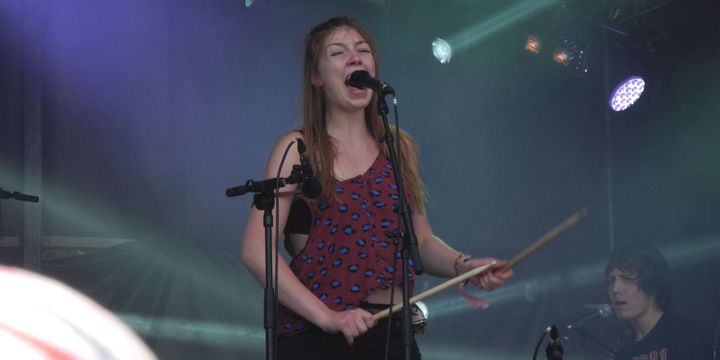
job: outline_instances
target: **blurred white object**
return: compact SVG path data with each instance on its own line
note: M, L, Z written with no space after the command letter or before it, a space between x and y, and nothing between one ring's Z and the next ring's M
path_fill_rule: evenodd
M45 360L121 360L147 360L156 358L139 337L127 326L111 313L84 295L58 281L22 269L0 265L0 346L0 359Z

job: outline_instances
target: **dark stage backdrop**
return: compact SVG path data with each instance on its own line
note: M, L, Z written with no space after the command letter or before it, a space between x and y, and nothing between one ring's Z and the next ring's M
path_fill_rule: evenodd
M454 247L474 254L510 258L573 212L587 206L590 215L576 227L518 267L511 284L485 296L493 305L485 311L471 309L454 289L427 300L430 328L418 339L425 359L527 359L547 323L564 325L589 311L582 306L608 302L603 288L602 266L611 248L637 242L655 245L671 260L677 309L696 321L709 341L719 320L720 192L720 67L717 6L711 1L675 1L647 17L632 18L617 26L630 33L626 38L605 28L607 9L593 1L502 2L381 0L367 1L256 0L249 8L240 0L0 0L0 188L40 193L38 205L2 200L0 240L3 262L21 264L22 245L32 227L38 227L45 242L42 272L84 291L130 324L162 359L263 359L262 290L239 262L238 248L251 198L225 198L224 188L262 177L268 151L280 135L300 125L302 39L311 26L337 13L353 16L372 33L379 46L380 77L397 89L402 127L414 135L421 149L422 173L431 198L427 209L435 232ZM610 82L641 57L654 67L645 97L625 113L611 113L606 106ZM587 75L551 62L552 41L537 55L522 51L528 32L579 36L587 47ZM591 323L585 334L565 333L566 359L606 359L605 351L587 335L612 348L625 330L611 318ZM465 40L472 45L457 50L447 65L434 60L429 44L437 37ZM442 281L423 275L416 287L422 291ZM30 206L41 207L38 215L27 212Z

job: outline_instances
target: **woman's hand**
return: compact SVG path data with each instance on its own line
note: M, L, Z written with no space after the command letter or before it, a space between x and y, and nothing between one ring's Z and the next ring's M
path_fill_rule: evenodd
M461 263L457 267L460 273L464 273L479 267L484 266L496 261L496 264L480 274L467 280L476 286L487 291L491 291L502 285L514 275L512 269L506 270L503 269L507 263L507 261L490 258L478 258L476 259L470 259ZM460 284L460 291L468 302L476 308L481 307L485 309L489 306L488 302L482 299L472 296L464 291L464 284Z
M467 261L460 263L458 267L460 273L464 273L479 267L484 266L496 261L496 264L480 274L469 279L469 281L478 287L487 291L491 291L500 286L504 285L505 282L513 276L513 270L502 270L507 263L507 261L494 259L495 258L472 258Z
M348 344L352 345L355 338L363 334L377 323L372 314L362 309L353 309L340 312L329 310L324 318L318 325L324 331L328 333L335 333L339 332L344 335Z

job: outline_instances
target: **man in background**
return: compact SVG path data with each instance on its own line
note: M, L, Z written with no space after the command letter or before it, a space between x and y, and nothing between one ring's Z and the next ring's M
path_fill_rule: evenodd
M635 245L616 250L611 254L605 270L607 290L617 318L628 322L635 336L618 349L619 360L713 360L713 355L709 342L696 329L692 324L671 312L671 291L667 261L657 250L651 247Z

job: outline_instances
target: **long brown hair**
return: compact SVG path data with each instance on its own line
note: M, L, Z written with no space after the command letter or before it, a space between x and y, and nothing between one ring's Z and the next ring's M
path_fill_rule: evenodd
M303 91L303 134L313 167L317 172L323 189L320 197L332 200L336 183L333 164L336 157L336 149L327 132L326 108L323 88L313 85L312 80L318 71L318 63L323 43L327 36L339 27L348 27L357 31L368 44L374 57L377 61L376 46L367 32L348 17L341 16L332 18L315 26L305 38L305 44ZM406 132L401 130L399 143L402 147L401 165L403 173L403 180L412 194L416 212L425 213L426 192L420 177L417 150L414 139ZM365 108L365 119L367 128L371 136L377 141L379 135L384 132L383 119L376 113L377 99L373 97L370 104ZM387 146L379 146L383 152L387 157ZM376 76L380 74L376 60ZM395 133L394 129L391 125L391 131Z

